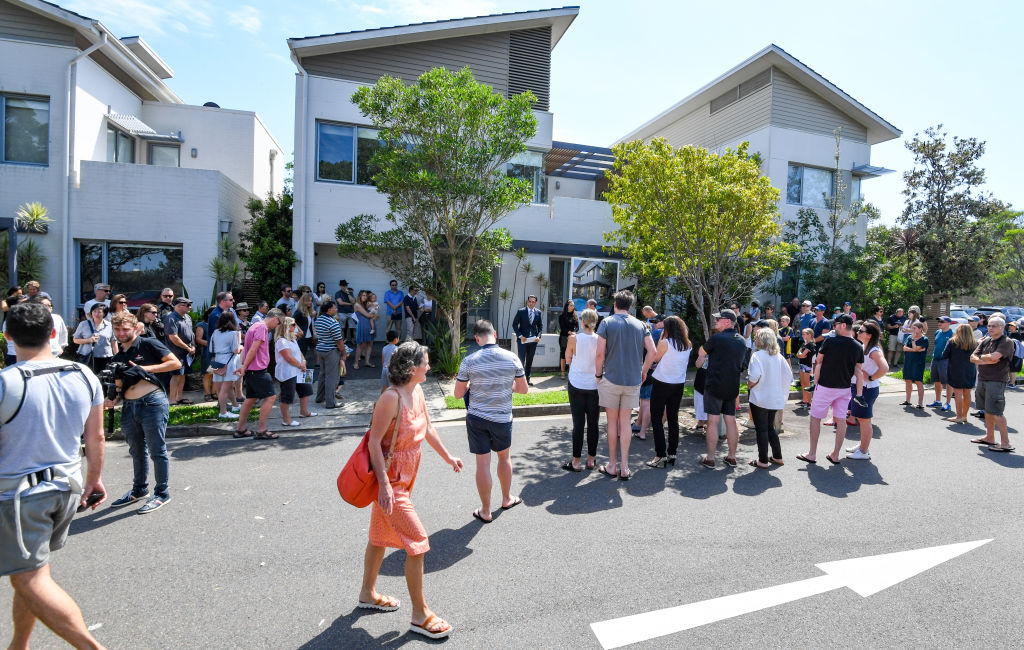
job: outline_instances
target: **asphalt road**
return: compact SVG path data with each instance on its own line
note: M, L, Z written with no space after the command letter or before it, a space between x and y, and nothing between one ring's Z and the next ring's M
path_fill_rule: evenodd
M994 454L969 443L977 428L948 425L934 413L903 411L900 395L884 395L875 408L880 429L871 447L874 461L847 461L832 467L823 460L831 433L823 437L817 466L808 467L793 458L807 449L807 416L786 412L785 466L768 471L744 465L756 452L752 433L741 438L740 468L707 470L695 464L703 439L686 435L674 470L640 468L651 453L650 442L633 444L634 479L624 483L595 473L567 473L557 467L569 454L569 417L538 418L516 422L514 437L515 487L526 504L499 514L485 527L470 516L478 502L462 423L448 423L439 429L450 447L467 461L467 471L457 476L426 446L413 498L433 545L425 560L427 602L457 628L446 645L455 648L600 648L591 623L817 577L819 563L984 539L994 541L866 598L844 587L648 641L634 647L827 648L1011 648L1024 643L1024 568L1021 559L1024 454ZM417 647L434 643L406 633L409 613L402 569L404 552L390 552L378 588L403 600L401 612L366 614L355 607L370 512L344 505L334 488L336 474L358 441L357 434L304 433L269 442L204 439L172 441L172 501L147 517L105 507L76 519L67 547L54 556L53 575L77 600L98 637L112 648L338 648ZM104 480L114 498L129 487L131 464L124 444L110 444ZM1024 390L1008 397L1010 425L1024 421ZM38 629L33 648L62 647L47 629ZM0 617L0 643L10 636L10 620ZM0 608L10 609L10 588L0 589ZM1024 451L1017 432L1010 437Z

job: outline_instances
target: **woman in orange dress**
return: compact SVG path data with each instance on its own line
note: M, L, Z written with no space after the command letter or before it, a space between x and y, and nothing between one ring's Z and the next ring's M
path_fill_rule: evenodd
M458 473L463 467L462 461L449 453L430 422L420 384L424 381L430 367L427 347L408 341L395 349L388 367L390 387L379 397L371 421L369 448L372 465L380 487L378 499L372 506L369 539L364 558L364 574L357 607L385 611L396 611L400 605L398 599L375 591L376 581L387 547L406 549L405 573L412 607L410 631L435 639L447 637L454 628L427 608L423 592L424 555L429 549L427 534L416 513L410 497L421 457L421 443L425 437L430 446ZM383 448L391 445L392 426L398 426L390 468L385 472L385 457Z

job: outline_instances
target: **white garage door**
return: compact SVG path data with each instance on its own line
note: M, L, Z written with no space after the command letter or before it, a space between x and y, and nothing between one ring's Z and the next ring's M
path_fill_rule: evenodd
M381 313L385 314L384 294L389 288L389 283L392 278L387 272L378 267L366 263L360 260L339 258L336 247L332 245L316 245L316 267L315 282L324 281L331 296L338 290L338 281L345 279L354 295L364 289L376 292L381 308ZM383 340L387 325L383 317L377 324L377 340ZM405 291L406 287L400 285L400 289Z

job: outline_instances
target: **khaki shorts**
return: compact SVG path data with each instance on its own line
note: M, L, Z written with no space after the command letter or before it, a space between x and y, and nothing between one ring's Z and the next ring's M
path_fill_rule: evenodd
M893 352L902 351L902 343L900 340L900 334L893 334L889 333L888 336L888 350Z
M621 386L610 382L604 378L600 378L598 385L598 389L599 405L609 409L631 409L639 406L639 400L640 386Z

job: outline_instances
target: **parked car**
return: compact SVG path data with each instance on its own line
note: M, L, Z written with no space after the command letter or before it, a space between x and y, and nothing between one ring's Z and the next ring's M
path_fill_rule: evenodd
M966 324L970 315L969 313L962 309L951 309L949 315L953 320L956 325L962 324Z
M145 290L136 292L127 297L129 310L134 311L143 304L149 303L154 304L159 304L160 300L161 290L157 289L154 290Z

